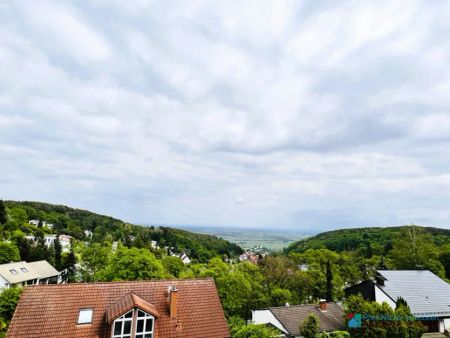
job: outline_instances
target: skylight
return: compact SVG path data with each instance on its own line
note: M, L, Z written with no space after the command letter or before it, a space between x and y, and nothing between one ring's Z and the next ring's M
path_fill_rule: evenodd
M79 315L78 319L77 324L85 324L92 323L92 321L93 309L80 309Z
M14 269L10 269L10 271L9 269L10 273L15 275L16 273L17 275L17 271Z
M22 266L21 271L25 273L29 271L24 267L23 268Z

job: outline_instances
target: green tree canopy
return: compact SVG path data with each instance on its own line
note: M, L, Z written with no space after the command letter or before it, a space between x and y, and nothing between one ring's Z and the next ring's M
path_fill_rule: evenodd
M439 260L439 251L437 247L433 242L431 235L424 232L422 228L413 225L403 229L401 235L397 236L397 237L393 244L394 249L390 251L388 256L392 259L396 268L399 269L414 269L427 268L439 276L444 278L445 270Z
M17 304L20 298L22 292L22 288L16 287L5 289L0 293L0 336L2 335L2 331L5 332L8 325L14 313Z
M280 333L275 329L271 327L264 325L246 324L244 320L236 317L232 317L229 322L230 332L233 338L268 338L279 337Z
M109 281L116 280L132 280L155 279L165 278L167 274L160 260L157 259L154 254L147 249L130 248L120 247L112 257L105 271L104 278Z
M312 313L308 315L308 316L300 325L300 327L299 327L301 335L305 337L306 338L315 338L315 337L319 332L319 318L315 315Z
M80 272L84 281L91 282L100 281L104 273L104 269L108 266L109 260L112 253L110 245L106 244L92 243L88 245L81 248L81 255Z
M12 243L6 242L0 242L0 264L2 264L12 262L20 261L20 255L18 247Z

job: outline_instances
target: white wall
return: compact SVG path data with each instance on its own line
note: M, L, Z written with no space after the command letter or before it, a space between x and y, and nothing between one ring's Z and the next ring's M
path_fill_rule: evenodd
M252 310L252 322L255 324L265 324L270 323L281 330L287 334L289 333L286 330L278 320L272 313L270 310Z
M380 303L385 302L389 304L393 309L395 309L396 305L394 301L390 298L376 285L375 286L375 300Z
M5 288L9 288L9 284L0 274L0 290L1 290Z
M439 323L439 330L442 334L443 333L445 329L446 330L450 331L450 318L444 318L446 319L441 319Z

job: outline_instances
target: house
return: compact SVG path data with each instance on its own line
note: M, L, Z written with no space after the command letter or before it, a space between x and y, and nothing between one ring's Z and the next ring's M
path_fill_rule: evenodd
M59 235L59 241L63 252L69 252L71 247L71 242L72 236L61 234L63 235ZM51 247L54 243L56 241L57 235L52 234L50 235L45 235L44 238L44 242L47 247ZM33 242L34 242L35 245L37 240L35 236L28 235L24 237Z
M72 236L62 234L60 235L59 236L59 241L63 252L68 252L70 251L71 243ZM51 247L54 243L56 241L57 235L45 235L44 239L46 247Z
M159 247L157 241L153 240L151 240L150 244L152 249L159 249Z
M32 262L28 263L24 261L20 262L14 262L0 265L0 290L6 288L16 285L20 286L40 284L52 284L61 282L61 277L59 272L51 265L47 261L43 260L42 261Z
M186 253L184 253L179 256L183 263L186 265L191 263L191 260Z
M252 322L255 324L270 324L282 331L285 336L289 338L294 337L301 337L300 332L300 326L307 317L312 313L316 315L319 319L319 328L320 332L330 332L345 329L344 312L342 308L335 303L321 300L319 304L312 304L277 307L271 307L267 309L253 310L252 313Z
M171 256L180 258L185 265L190 264L191 262L191 260L185 252L179 254L174 252L171 250L169 250L169 252Z
M25 288L9 327L6 337L70 337L125 338L134 337L138 338L215 337L219 338L230 336L225 318L213 279L166 280L96 283L80 283L53 285L39 285Z
M414 317L422 321L428 328L429 332L444 332L444 330L450 330L450 285L428 270L377 270L374 280L364 281L345 290L346 297L353 294L361 294L364 299L381 303L385 302L394 308L399 297L403 298L407 303Z
M55 224L49 223L46 221L42 221L34 219L35 220L29 220L28 224L36 226L39 226L39 224L50 229L53 229Z

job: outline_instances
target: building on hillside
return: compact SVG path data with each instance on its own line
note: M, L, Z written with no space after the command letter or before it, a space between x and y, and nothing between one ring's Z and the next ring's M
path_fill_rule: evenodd
M15 285L20 286L42 284L53 284L62 283L61 274L51 265L47 261L43 260L42 261L32 262L28 263L24 261L20 262L14 262L0 265L0 289L8 288Z
M172 252L173 248L172 248L168 250L168 251L171 256L180 258L185 265L190 264L192 260L189 258L187 254L183 252L184 253L177 253L173 251Z
M69 252L71 247L71 242L72 236L63 234L59 236L59 241L63 252ZM51 234L49 235L45 235L44 238L44 242L47 247L51 247L54 243L56 241L57 235ZM36 244L37 240L35 236L28 235L24 237L31 241L35 244Z
M34 219L35 220L29 220L28 224L34 225L35 226L39 226L39 223L41 223L41 225L50 229L53 229L55 224L49 223L46 221L42 221Z
M428 270L377 270L374 280L365 281L344 290L347 297L354 294L361 294L364 299L381 303L385 302L394 308L399 297L403 298L407 303L414 317L421 320L428 328L429 332L443 332L450 329L450 284L449 284Z
M344 315L344 311L338 304L321 300L319 304L311 304L277 307L271 307L266 309L252 310L252 323L257 324L269 324L275 327L283 333L285 337L291 338L296 337L301 337L300 330L300 326L307 317L312 313L316 315L319 319L319 332L331 332L345 329Z
M184 253L179 256L183 263L186 265L191 263L191 260L186 253Z
M8 330L6 337L64 337L134 338L212 337L223 338L230 335L213 278L200 279L136 281L132 282L80 283L27 287L23 292Z
M239 261L246 261L250 262L254 264L257 264L259 260L259 255L255 253L250 251L247 251L245 252L239 256Z

